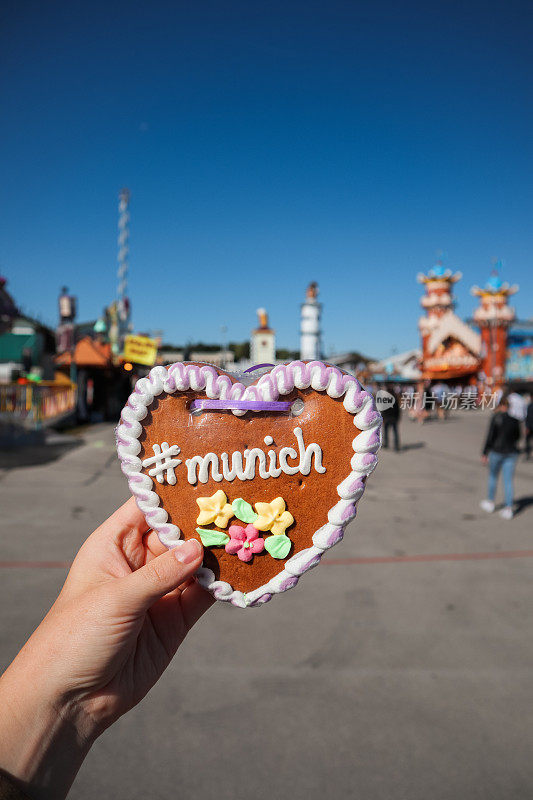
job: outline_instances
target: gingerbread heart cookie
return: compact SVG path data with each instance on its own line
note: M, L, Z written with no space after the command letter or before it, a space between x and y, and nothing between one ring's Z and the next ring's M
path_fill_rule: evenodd
M122 413L117 432L117 447L122 469L140 508L163 543L171 548L194 536L204 544L204 561L196 579L217 598L243 608L260 605L297 584L300 576L319 563L323 553L343 538L345 525L356 515L356 506L364 490L366 478L376 465L380 439L381 417L370 394L352 376L321 362L295 362L274 367L257 378L237 377L205 364L185 363L153 368L147 377L139 380Z

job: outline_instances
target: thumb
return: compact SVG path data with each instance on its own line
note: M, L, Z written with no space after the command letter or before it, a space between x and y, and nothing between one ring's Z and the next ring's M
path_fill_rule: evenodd
M129 610L141 613L148 610L155 602L190 578L201 564L203 555L203 548L199 541L192 538L153 559L140 568L121 580L124 595L127 600Z

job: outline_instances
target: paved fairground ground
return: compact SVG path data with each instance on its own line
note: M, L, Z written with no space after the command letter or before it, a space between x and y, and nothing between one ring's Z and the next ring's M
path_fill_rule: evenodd
M533 463L519 462L516 485L521 510L511 523L482 513L477 504L484 495L485 473L478 456L489 413L465 411L448 420L423 425L402 421L403 453L382 451L380 463L342 543L294 589L263 607L244 611L219 603L203 618L150 696L98 740L72 788L71 798L238 800L353 798L360 800L514 800L533 797L533 734L530 723L533 700ZM116 460L112 425L98 425L66 437L56 434L47 446L4 455L0 464L1 535L0 546L1 661L6 665L53 601L65 576L66 568L42 563L70 561L84 538L129 495Z

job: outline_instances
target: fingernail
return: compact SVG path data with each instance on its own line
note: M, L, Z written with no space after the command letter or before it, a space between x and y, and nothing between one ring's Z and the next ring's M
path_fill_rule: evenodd
M188 564L196 560L202 552L202 548L200 542L193 538L191 538L173 549L176 559L181 563Z

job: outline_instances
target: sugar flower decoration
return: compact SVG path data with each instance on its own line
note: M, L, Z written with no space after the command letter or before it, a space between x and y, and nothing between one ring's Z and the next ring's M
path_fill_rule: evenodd
M246 528L236 525L230 526L229 531L230 540L225 547L226 552L230 554L236 554L241 561L248 562L252 560L254 554L262 552L265 546L265 539L258 537L258 530L252 524L248 524Z
M204 525L212 523L221 528L225 528L229 520L234 514L232 507L227 501L226 494L221 490L219 490L210 497L199 497L196 501L200 509L199 515L196 521L198 525Z
M254 524L257 529L261 531L266 531L270 530L274 535L279 535L284 534L286 529L294 522L294 518L290 512L286 511L286 504L282 497L278 497L269 503L259 502L254 504L258 517Z

